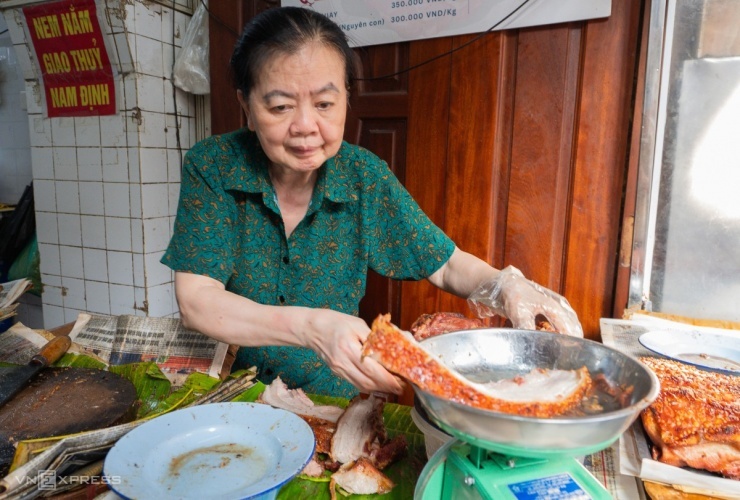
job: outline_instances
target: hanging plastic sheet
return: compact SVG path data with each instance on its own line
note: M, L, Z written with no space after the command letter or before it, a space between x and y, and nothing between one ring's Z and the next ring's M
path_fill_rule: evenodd
M173 79L175 86L192 94L210 94L209 63L209 48L208 11L204 0L199 0L198 6L187 27L182 47L175 61L173 72Z

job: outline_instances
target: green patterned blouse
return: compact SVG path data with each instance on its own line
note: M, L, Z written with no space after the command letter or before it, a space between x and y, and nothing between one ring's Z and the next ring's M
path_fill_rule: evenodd
M174 270L209 276L222 282L228 290L262 304L327 308L353 315L358 315L359 303L365 292L368 268L393 279L416 280L426 278L442 266L452 255L455 245L424 213L382 160L363 148L343 143L337 155L322 166L306 216L287 239L268 171L268 161L254 133L242 130L205 139L194 146L185 156L179 204L173 235L162 262ZM312 350L296 347L266 346L240 349L233 369L257 365L260 380L267 384L279 375L290 388L299 387L310 393L354 397L358 390L348 382L334 375Z

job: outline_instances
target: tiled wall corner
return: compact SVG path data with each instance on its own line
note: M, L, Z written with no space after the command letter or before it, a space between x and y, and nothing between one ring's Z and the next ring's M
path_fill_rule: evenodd
M161 316L176 316L178 312L174 291L172 270L158 262L168 243L177 206L182 156L195 142L195 97L172 86L172 67L182 42L190 16L163 3L138 1L128 2L109 2L97 0L103 30L107 36L106 47L117 72L116 82L117 114L97 117L46 118L43 113L42 91L29 41L25 39L22 11L17 8L3 11L4 18L13 20L9 33L25 83L21 86L27 111L28 153L37 204L36 217L44 292L42 297L44 326L50 328L75 320L80 312Z

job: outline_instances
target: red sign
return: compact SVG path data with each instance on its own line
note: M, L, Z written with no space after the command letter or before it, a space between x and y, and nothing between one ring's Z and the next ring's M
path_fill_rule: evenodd
M24 13L43 78L48 117L92 116L116 114L115 89L112 69L105 46L96 11L95 0L63 0L23 8Z

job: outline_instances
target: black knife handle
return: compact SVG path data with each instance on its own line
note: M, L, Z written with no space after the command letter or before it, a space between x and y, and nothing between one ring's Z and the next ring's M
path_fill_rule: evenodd
M37 354L31 359L30 364L39 365L43 367L47 366L55 362L65 354L71 345L71 340L68 335L63 335L54 338L45 345L38 354Z

